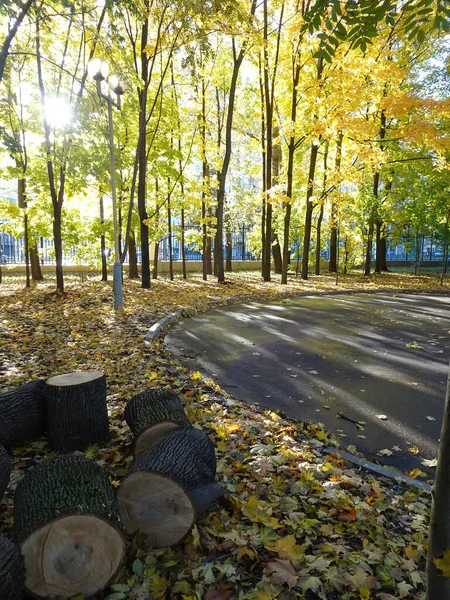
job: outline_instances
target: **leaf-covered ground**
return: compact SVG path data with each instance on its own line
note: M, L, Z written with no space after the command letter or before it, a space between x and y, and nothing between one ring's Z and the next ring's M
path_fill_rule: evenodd
M259 599L359 600L403 598L409 600L424 598L426 543L430 503L429 495L354 469L335 455L324 455L323 448L334 443L319 425L294 423L274 414L239 404L210 381L204 381L198 373L189 373L177 365L161 343L144 345L144 337L149 327L168 313L182 309L192 315L219 301L256 294L271 300L282 292L311 292L329 289L438 289L438 278L387 274L368 281L356 276L341 277L337 287L333 277L312 277L307 283L296 280L282 288L277 280L264 285L256 274L231 275L224 286L192 275L187 281L154 280L151 290L142 290L137 282L124 282L124 312L114 315L111 285L98 282L68 283L64 297L54 293L54 283L43 283L26 291L21 283L0 285L0 375L3 390L36 379L78 370L104 370L108 380L108 397L112 439L105 448L89 448L86 454L103 465L116 487L132 461L132 438L122 414L127 399L146 388L166 388L180 394L190 419L207 431L217 448L218 480L229 492L229 498L204 516L183 543L174 548L151 550L139 536L129 541L127 562L113 586L105 592L108 600L140 600L166 598L193 600ZM24 472L39 460L54 455L43 438L14 450L14 466L10 488L0 505L0 529L7 531L13 524L13 489Z

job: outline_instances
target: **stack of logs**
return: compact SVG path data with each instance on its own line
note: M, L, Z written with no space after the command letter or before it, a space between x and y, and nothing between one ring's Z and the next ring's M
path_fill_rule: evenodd
M223 495L223 488L215 483L216 461L213 443L205 433L191 425L177 396L162 390L148 390L129 400L124 415L134 435L135 462L121 483L117 496L102 468L79 453L61 455L54 459L42 461L26 473L17 486L14 498L14 543L0 534L0 599L5 600L20 600L24 586L33 596L68 598L82 594L86 597L94 595L106 587L118 573L125 556L124 528L130 534L139 531L146 533L150 545L157 547L179 543L191 530L196 520L209 505ZM11 471L11 460L6 450L46 431L54 449L64 452L83 450L92 444L109 440L108 415L106 401L106 378L102 372L81 372L57 376L45 381L37 380L1 395L0 450L0 501L8 484Z

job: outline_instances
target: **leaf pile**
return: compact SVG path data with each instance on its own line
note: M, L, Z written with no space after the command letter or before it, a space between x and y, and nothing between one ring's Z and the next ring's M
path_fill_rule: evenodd
M323 448L334 444L319 425L297 423L237 402L210 381L204 381L199 373L189 373L177 364L160 343L147 347L143 342L146 331L158 319L177 309L193 314L232 297L258 294L269 299L279 296L280 289L276 282L263 287L257 275L232 276L226 286L198 279L152 282L152 290L142 290L137 282L125 282L125 312L115 316L111 286L92 282L68 285L64 297L53 293L49 283L27 290L17 285L0 285L0 373L3 387L12 387L38 377L44 378L81 369L105 370L108 378L108 400L112 439L104 448L90 447L85 454L105 468L116 487L132 461L132 436L122 416L126 400L146 387L165 388L180 394L190 419L204 429L215 443L218 459L218 480L230 493L224 501L202 518L186 541L174 548L150 549L139 535L130 541L127 563L106 596L109 600L138 600L168 598L189 600L272 599L336 600L341 599L418 600L424 598L426 546L430 499L424 492L399 487L365 472L357 472L335 455L324 455ZM14 450L14 465L10 488L0 507L0 530L12 527L12 491L25 470L43 458L54 455L43 438ZM437 279L386 275L376 281L384 288L437 288ZM310 291L334 287L334 278L323 277L289 285L289 290ZM362 290L362 278L341 278L342 288Z

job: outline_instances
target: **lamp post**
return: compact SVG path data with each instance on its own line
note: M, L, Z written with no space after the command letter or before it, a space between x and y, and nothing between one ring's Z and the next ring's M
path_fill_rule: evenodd
M116 203L116 187L113 126L112 107L113 105L120 110L121 106L121 96L124 94L125 88L118 75L110 75L108 78L109 70L109 64L103 59L99 57L93 57L88 64L88 73L96 82L98 97L106 101L108 108L109 136L111 171L111 184L113 213L114 241L115 255L113 276L114 288L114 304L116 310L122 308L122 278L119 243L118 226ZM110 89L107 94L103 93L101 84L106 78ZM111 92L115 94L116 100L113 99Z

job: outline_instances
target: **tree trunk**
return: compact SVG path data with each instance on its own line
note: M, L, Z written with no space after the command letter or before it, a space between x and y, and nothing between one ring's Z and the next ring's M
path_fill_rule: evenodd
M314 186L314 178L317 159L318 149L319 147L317 143L313 142L311 146L310 160L306 201L305 225L303 245L302 268L301 278L304 280L308 279L309 254L312 222L312 217L314 206L311 200L313 196Z
M135 232L130 230L129 241L129 251L128 249L129 264L128 271L129 279L138 279L139 277L137 255Z
M171 208L171 204L170 191L169 192L167 202L167 208L168 230L168 235L169 257L169 273L170 279L172 282L174 278L173 263L173 248L172 231ZM169 190L170 188L170 179L168 184Z
M376 254L375 269L375 273L381 273L381 258L382 254L381 241L381 235L382 223L381 219L377 219L376 224L375 222L376 228Z
M8 487L12 468L10 456L4 447L0 445L0 500L2 499L7 488ZM2 580L0 578L0 586ZM1 575L1 569L0 572Z
M103 226L102 231L100 239L101 245L101 256L102 274L101 281L107 281L108 279L107 261L106 254L106 244L105 235L103 231ZM103 195L100 195L99 203L100 205L100 220L102 227L104 224L104 208Z
M321 255L320 257L321 249L321 229L324 212L324 206L323 203L320 207L320 210L317 222L316 244L315 267L315 274L320 276L320 261Z
M170 430L177 426L183 425L189 427L190 423L184 411L183 406L179 397L164 390L150 390L146 390L130 399L125 409L125 419L133 433L135 441L134 451L135 459L146 453L157 440Z
M153 279L157 279L158 277L158 266L159 252L159 248L160 242L158 241L156 242L155 243L154 253L153 270L153 276L152 274Z
M226 264L225 269L228 273L232 271L232 236L231 232L227 229L226 236Z
M18 484L14 499L14 534L24 556L27 575L26 588L33 595L45 598L50 597L68 598L80 595L92 597L102 590L115 578L125 557L126 543L122 533L116 495L107 475L101 467L83 456L74 454L60 456L52 460L42 461L28 471Z
M448 376L444 411L440 437L438 463L433 488L431 518L428 543L427 566L427 600L448 600L450 596L450 578L444 576L434 563L435 559L442 559L450 547L450 513L449 508L450 484L450 378Z
M380 241L380 263L381 271L384 272L389 272L389 269L387 265L386 255L387 249L386 239L385 235L386 235L385 227L384 227L381 234Z
M206 241L206 257L207 275L212 275L213 273L212 247L212 240L211 233L208 233ZM211 224L213 215L213 211L212 207L208 207L207 213L208 213L209 228L211 228Z
M28 0L23 4L21 5L21 9L19 13L16 18L15 22L9 30L3 43L0 52L0 81L2 80L3 76L10 45L16 34L23 20L27 14L34 3L34 0Z
M22 600L26 576L25 569L24 559L18 547L5 535L0 532L0 581L2 596L2 600Z
M265 131L266 131L265 124L265 107L264 88L262 70L261 58L259 58L259 81L260 89L261 111L261 147L262 169L262 188L261 223L261 276L264 277L265 273L266 241L265 231L266 229L266 198L265 194L266 190L266 154Z
M417 275L420 269L421 255L421 240L420 233L416 230L415 237L415 275Z
M30 249L30 253L31 275L33 281L39 281L44 279L42 273L39 259L37 241Z
M331 219L329 258L329 273L337 273L337 242L338 220L338 207L336 201L333 199L331 206ZM336 175L340 175L342 156L343 132L339 130L336 146L335 169Z
M61 216L62 206L58 201L54 207L53 230L56 267L57 290L61 293L64 293L63 262L62 240L61 233Z
M139 157L138 170L138 205L140 221L141 257L142 288L149 289L151 285L150 274L150 263L149 242L148 227L145 222L148 217L146 209L146 188L147 166L147 104L149 69L149 60L147 50L149 22L148 12L144 18L142 27L141 44L141 76L142 86L139 92L139 130L138 153ZM149 0L145 0L144 4L147 12L149 11Z
M223 489L215 483L216 463L214 447L208 436L202 431L195 428L177 427L172 429L162 437L142 456L137 460L123 480L118 492L120 512L125 527L130 534L140 531L148 535L149 544L158 547L179 543L191 530L196 520L209 505L223 494Z
M446 220L444 229L443 250L443 258L441 270L440 281L440 285L443 286L444 277L446 272L446 268L448 257L448 240L447 242L448 234L448 228L450 217L450 207L447 211Z
M1 417L0 422L0 444L7 448L23 444L26 440L41 435L45 430L47 421L46 414L45 386L43 380L33 380L26 384L0 394Z
M373 241L374 224L371 217L370 218L366 250L365 265L364 272L364 276L370 276L371 272L372 247Z
M185 238L185 210L184 207L181 211L181 243L182 263L182 267L183 279L186 280L187 278L186 261ZM182 187L182 194L184 199L184 191Z
M48 438L52 447L59 451L85 450L90 444L101 444L109 440L109 426L106 399L106 376L101 372L97 371L81 372L82 371L53 377L47 380L46 387L48 426Z

